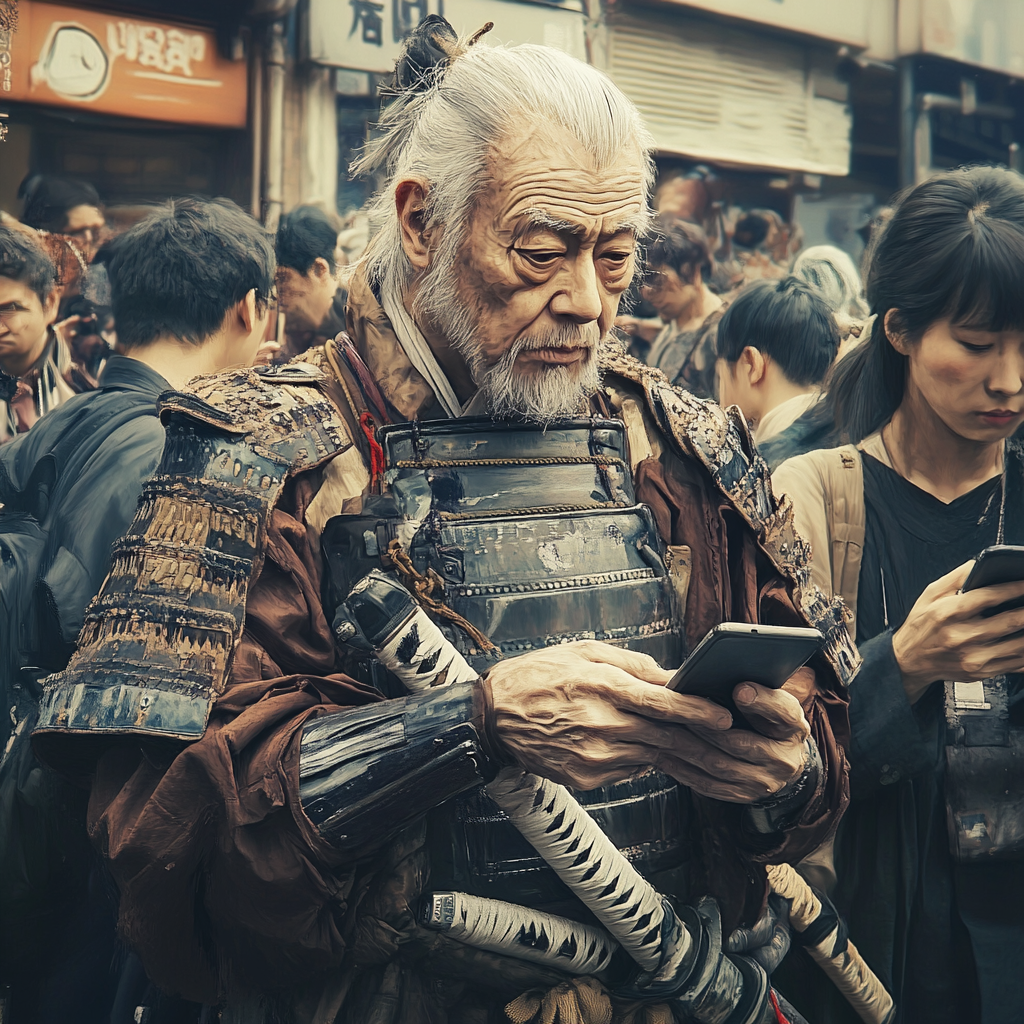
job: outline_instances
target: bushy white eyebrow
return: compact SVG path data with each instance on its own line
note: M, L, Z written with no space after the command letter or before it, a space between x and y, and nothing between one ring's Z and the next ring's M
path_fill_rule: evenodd
M577 237L586 233L584 228L580 225L557 218L545 210L537 208L531 208L524 211L520 225L516 233L517 238L530 228L544 228L559 234L564 234ZM637 238L647 226L648 218L646 214L641 212L613 225L610 229L602 233L604 237L610 237L629 230Z

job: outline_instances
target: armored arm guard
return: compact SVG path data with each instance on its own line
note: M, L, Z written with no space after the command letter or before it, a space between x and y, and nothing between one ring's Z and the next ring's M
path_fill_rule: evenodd
M493 779L498 767L485 754L474 718L474 682L460 682L411 696L317 718L303 732L300 750L300 797L302 808L322 836L337 849L364 856L429 810L453 796Z
M167 427L161 466L145 486L130 530L115 546L110 574L87 610L77 650L66 669L46 680L35 734L37 751L52 763L64 759L63 746L55 743L55 734L157 736L189 741L202 737L214 701L224 690L234 649L243 631L247 593L262 566L268 520L290 476L322 464L352 444L337 412L318 387L324 376L312 367L296 364L276 369L252 368L197 378L189 391L162 395L159 412Z

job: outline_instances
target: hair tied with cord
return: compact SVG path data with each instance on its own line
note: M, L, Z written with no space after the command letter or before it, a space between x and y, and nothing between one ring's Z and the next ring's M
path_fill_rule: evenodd
M408 38L401 56L396 63L394 76L390 86L382 90L382 94L394 96L412 92L422 92L438 82L452 62L463 54L493 28L493 22L488 22L465 40L460 40L454 29L446 19L438 15L428 15Z

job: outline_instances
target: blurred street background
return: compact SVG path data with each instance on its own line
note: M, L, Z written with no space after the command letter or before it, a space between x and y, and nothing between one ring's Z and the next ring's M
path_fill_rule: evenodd
M360 211L376 182L349 180L347 166L371 133L379 109L378 86L390 71L405 35L428 13L441 13L461 32L494 22L487 44L533 42L559 47L604 69L639 106L658 145L657 209L702 225L717 256L739 252L748 261L786 266L801 247L834 244L859 261L873 219L899 187L925 178L935 169L980 162L1018 167L1024 126L1024 2L1020 0L339 0L188 0L61 4L29 0L0 0L0 194L0 210L20 216L19 186L31 173L77 179L96 186L110 232L135 221L145 203L183 194L228 195L275 230L282 214L303 203L337 216L341 263L357 258L366 242L367 226Z

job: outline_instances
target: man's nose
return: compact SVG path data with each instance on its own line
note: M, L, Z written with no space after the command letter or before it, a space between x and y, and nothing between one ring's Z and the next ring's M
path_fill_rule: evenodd
M570 317L579 323L589 323L598 319L603 308L596 267L591 259L579 258L563 271L567 276L561 289L555 295L550 304L551 311L557 315Z

